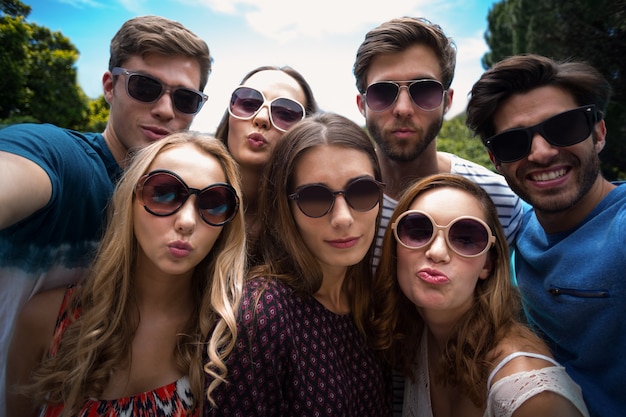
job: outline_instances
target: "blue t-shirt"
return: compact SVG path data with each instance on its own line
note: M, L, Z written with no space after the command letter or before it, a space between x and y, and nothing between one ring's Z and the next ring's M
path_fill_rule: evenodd
M16 154L34 162L46 172L52 184L51 198L46 206L26 219L0 231L0 404L4 404L6 357L17 314L21 308L33 294L42 290L62 286L79 280L90 262L101 235L106 218L106 208L115 184L121 174L121 169L108 148L102 135L98 133L81 133L46 124L18 124L0 130L0 151ZM0 409L0 417L5 413L3 405Z
M591 416L612 416L623 415L626 405L626 319L626 184L611 191L583 221L570 231L547 235L538 221L533 210L527 212L517 238L515 264L518 284L522 295L524 308L530 323L546 341L553 352L557 361L564 365L572 379L581 386Z

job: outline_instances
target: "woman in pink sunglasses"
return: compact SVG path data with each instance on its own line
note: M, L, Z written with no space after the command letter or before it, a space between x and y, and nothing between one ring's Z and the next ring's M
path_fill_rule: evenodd
M243 191L243 205L249 244L254 243L258 234L258 198L262 172L276 144L290 127L301 120L317 112L318 107L311 88L308 83L299 72L288 66L262 66L254 69L245 75L240 84L232 93L228 108L218 126L214 136L223 141L238 164L241 172Z

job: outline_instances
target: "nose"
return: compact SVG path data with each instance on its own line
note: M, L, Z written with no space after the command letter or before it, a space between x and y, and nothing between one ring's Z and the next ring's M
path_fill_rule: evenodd
M253 124L258 127L268 130L271 128L270 114L270 110L269 105L265 102L253 117Z
M336 194L334 204L330 213L331 217L331 223L333 227L340 228L348 227L352 224L354 220L351 209L347 203L343 194Z
M433 240L429 245L426 251L426 256L432 260L437 263L444 262L448 262L450 259L450 255L449 248L446 241L443 230L438 230Z
M176 217L175 222L175 229L183 234L190 234L194 229L198 221L199 213L196 206L196 195L191 195L179 210L175 213Z
M544 139L539 133L535 133L532 140L530 152L528 156L528 160L534 162L541 164L544 164L552 160L559 152L559 150Z
M154 103L151 110L153 115L158 118L164 120L172 120L175 116L175 111L172 97L169 89L166 89L159 99Z
M410 96L409 91L409 87L405 85L399 87L398 96L394 105L394 115L397 117L401 117L413 114L414 112L414 105Z

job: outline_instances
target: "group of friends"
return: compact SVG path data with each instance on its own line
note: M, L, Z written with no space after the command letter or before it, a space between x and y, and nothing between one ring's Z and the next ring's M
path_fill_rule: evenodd
M626 333L620 317L626 312L626 282L619 271L626 266L626 188L603 179L598 158L608 136L604 118L612 87L598 71L584 62L562 62L529 53L504 59L483 74L470 91L466 124L483 142L497 172L437 149L436 138L453 98L456 46L440 27L424 18L394 18L369 31L355 54L356 102L368 129L338 114L320 111L308 83L295 68L268 65L251 70L234 89L227 110L213 135L188 130L208 96L203 91L213 66L207 43L177 22L151 15L129 19L111 40L109 67L101 80L111 116L103 133L82 133L47 124L18 124L0 130L0 312L1 416L191 415L196 416L619 416L626 408L622 354L626 348Z

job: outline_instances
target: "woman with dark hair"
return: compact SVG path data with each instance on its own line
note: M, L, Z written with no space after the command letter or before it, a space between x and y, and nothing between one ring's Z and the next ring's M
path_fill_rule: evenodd
M495 417L526 416L574 417L589 416L580 388L553 358L544 342L519 320L521 313L519 294L511 282L508 244L493 201L482 188L464 177L453 174L438 174L423 179L412 185L400 199L391 219L383 240L381 262L376 272L375 288L377 317L373 324L386 357L396 369L403 371L407 377L402 416L436 417L453 415Z
M216 137L224 142L235 160L239 165L242 179L244 212L249 240L251 245L258 235L259 221L258 199L262 172L269 159L271 152L287 130L295 123L317 112L317 104L310 86L299 72L288 66L262 66L254 69L244 76L239 86L234 89L229 102L229 106L216 130Z
M379 220L383 185L374 147L363 129L344 117L332 114L319 114L300 122L286 133L272 153L262 183L260 205L262 217L258 247L263 263L250 270L238 318L238 340L227 361L229 372L224 383L214 390L215 407L205 409L205 416L293 416L300 415L341 416L391 416L391 378L381 365L370 345L370 329L372 262L375 232Z

